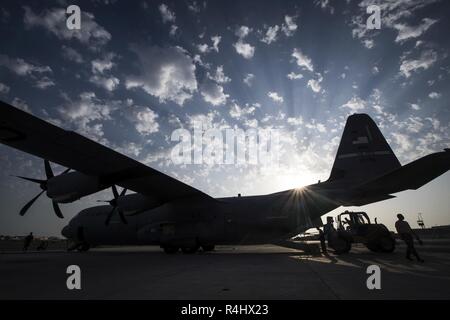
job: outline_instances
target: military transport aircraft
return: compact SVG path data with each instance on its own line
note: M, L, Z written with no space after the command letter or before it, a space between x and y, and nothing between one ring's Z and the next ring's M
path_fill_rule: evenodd
M110 187L114 197L107 205L87 208L76 215L62 231L63 235L81 245L83 251L94 245L120 245L143 244L160 245L166 253L173 253L181 249L186 253L196 252L200 247L207 252L219 244L254 244L269 243L301 233L314 226L321 225L321 216L341 206L359 206L392 198L394 193L409 189L417 189L450 169L450 149L433 153L402 166L373 120L367 114L354 114L348 117L330 176L326 181L303 187L260 196L241 196L225 198L214 198L192 187L72 131L67 131L0 101L0 142L44 159L46 179L20 178L40 184L42 191L22 208L19 214L24 215L38 197L45 192L52 201L57 217L63 218L58 203L68 203ZM69 168L61 174L54 175L49 162L56 163ZM119 195L116 185L124 188ZM134 194L126 194L127 190L133 190Z

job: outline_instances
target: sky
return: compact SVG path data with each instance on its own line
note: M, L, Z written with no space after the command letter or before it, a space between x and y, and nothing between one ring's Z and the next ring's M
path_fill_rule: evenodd
M328 178L347 116L354 113L367 113L375 120L402 164L449 147L450 110L449 106L450 72L449 58L450 2L441 0L358 1L354 0L268 1L253 0L239 1L162 1L152 0L132 1L108 0L84 1L6 1L0 3L0 99L63 128L75 131L176 178L215 197L266 194L315 183ZM38 235L59 235L62 227L80 210L95 205L97 200L112 198L110 189L62 206L65 217L62 221L54 215L49 199L41 197L23 218L18 215L19 209L41 189L37 186L11 176L18 175L40 178L44 176L42 160L0 144L0 234L25 234L31 231ZM191 131L199 121L205 128L275 130L280 133L279 161L275 164L174 164L170 154L177 142L171 140L172 132L181 128ZM396 213L403 212L412 225L416 227L417 213L422 212L426 226L450 224L450 173L446 173L417 191L403 191L394 199L353 209L365 211L392 229ZM69 30L66 25L66 8L73 3L81 8L81 30ZM368 5L379 4L382 28L369 30L366 25ZM57 173L65 169L54 165ZM336 214L344 210L340 208L330 214Z

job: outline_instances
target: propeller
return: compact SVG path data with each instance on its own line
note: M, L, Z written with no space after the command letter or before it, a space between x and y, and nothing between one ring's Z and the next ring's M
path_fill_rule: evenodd
M46 180L26 177L20 176L15 176L24 180L39 184L42 191L39 193L21 208L19 215L24 216L28 210L39 197L47 190L48 182L50 179L54 177L54 173L48 160L44 160L44 164L46 176ZM60 218L64 218L57 202L52 199L52 203L55 214ZM70 168L65 170L62 174L65 174L69 172Z
M123 189L120 194L119 194L115 185L112 185L111 190L112 189L113 194L114 198L111 200L99 200L96 202L104 202L109 203L112 207L112 209L107 216L107 217L105 221L105 225L109 225L109 223L113 215L117 208L117 210L120 218L122 222L122 223L127 224L124 213L120 207L118 205L118 198L124 196L127 191L127 189Z

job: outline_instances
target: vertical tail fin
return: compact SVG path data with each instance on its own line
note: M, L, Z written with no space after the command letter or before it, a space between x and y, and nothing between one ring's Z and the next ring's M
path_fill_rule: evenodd
M337 153L329 179L330 182L340 180L355 183L359 183L382 175L401 167L400 163L377 126L373 120L366 114L354 114L348 117Z

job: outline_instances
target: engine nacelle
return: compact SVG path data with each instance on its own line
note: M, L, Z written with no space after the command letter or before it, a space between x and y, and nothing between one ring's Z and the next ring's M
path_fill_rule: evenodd
M91 176L78 172L70 172L65 174L59 175L49 179L47 185L47 196L58 203L67 203L75 201L85 196L95 193L104 189L109 186L101 185L99 178L95 176Z
M133 213L137 211L147 210L151 210L158 207L162 204L160 201L155 198L137 193L125 195L118 198L117 204L119 208L120 208L126 213Z

